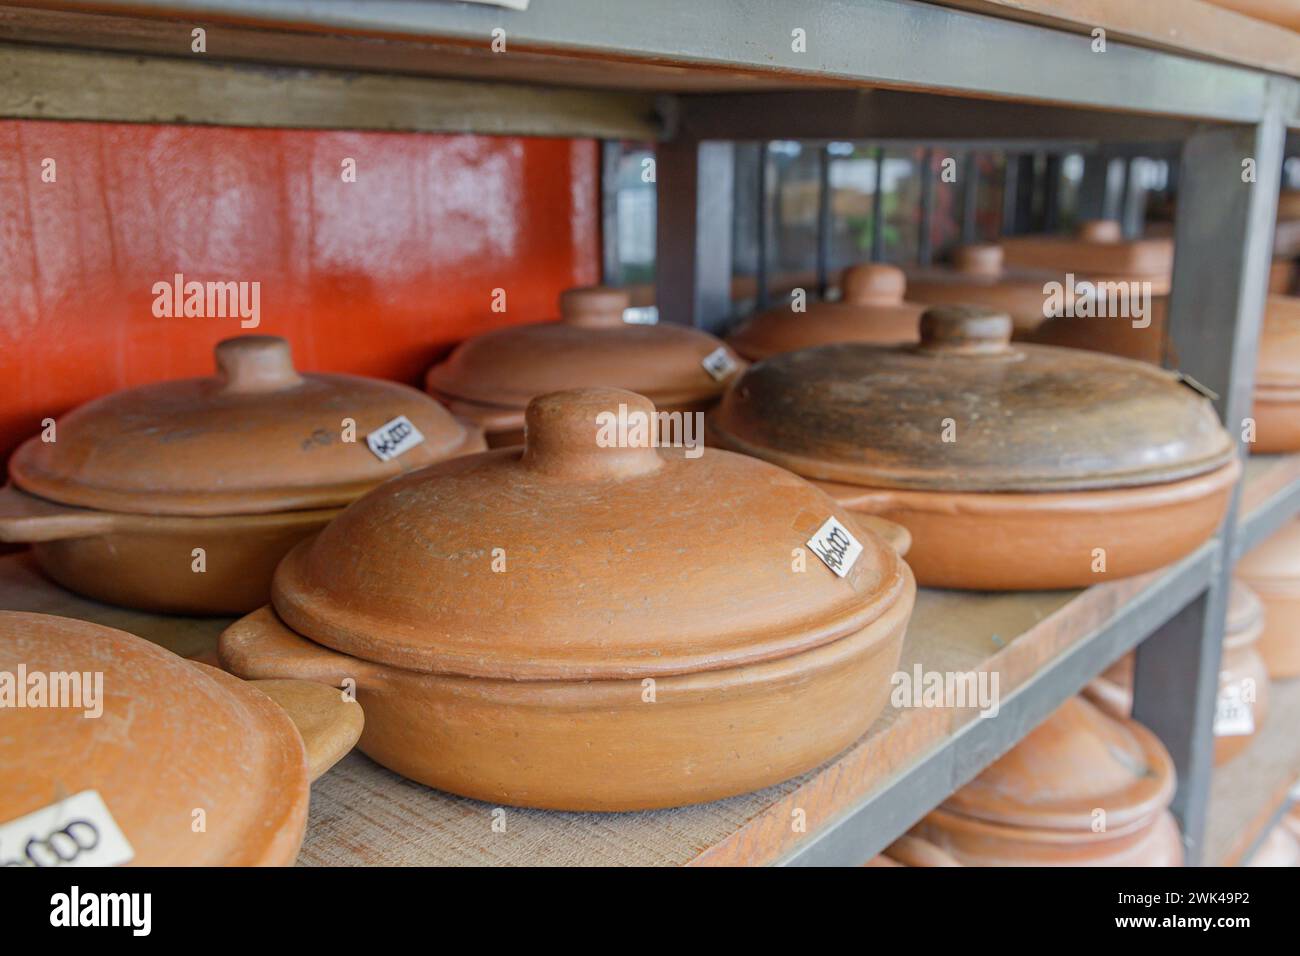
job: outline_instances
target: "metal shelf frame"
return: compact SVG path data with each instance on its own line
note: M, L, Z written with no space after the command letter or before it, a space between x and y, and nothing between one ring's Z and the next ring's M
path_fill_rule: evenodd
M103 0L85 3L0 5L0 117L637 138L657 143L657 298L660 315L715 328L729 316L736 143L785 139L1066 148L1125 157L1140 144L1179 156L1175 267L1168 325L1184 371L1217 393L1216 409L1234 434L1249 411L1286 134L1300 125L1300 82L1293 78L1116 41L1094 54L1088 35L911 0L817 0L759 3L742 0L656 0L652 16L642 0L535 0L527 11L438 0ZM1219 535L1005 701L997 719L977 722L922 758L897 781L810 836L781 862L792 865L857 864L881 849L1007 749L1120 654L1137 647L1135 715L1159 734L1174 758L1180 780L1175 801L1190 864L1200 862L1207 810L1217 676L1232 561L1300 509L1299 482L1238 525L1236 497ZM1084 207L1104 196L1105 173L1096 163L1085 166ZM190 29L208 29L208 54L190 54ZM504 29L511 53L498 56L489 49L496 29Z

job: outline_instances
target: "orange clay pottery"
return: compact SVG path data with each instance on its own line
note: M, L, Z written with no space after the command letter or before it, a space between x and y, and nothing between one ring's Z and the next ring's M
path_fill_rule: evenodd
M728 344L744 358L757 361L773 355L835 342L863 342L875 344L907 344L917 342L922 306L904 300L906 281L903 271L895 266L877 263L852 266L845 271L841 283L841 298L837 301L815 301L808 303L804 312L794 312L790 303L758 313L743 324L728 337Z
M124 859L85 861L152 866L288 865L297 857L307 819L309 783L349 751L362 732L362 709L331 687L292 681L244 682L213 667L185 660L132 634L95 624L49 615L0 611L0 738L0 833L0 865L31 865L54 853L70 861L84 851L110 852L114 826L130 845ZM98 814L83 816L85 791L93 791L102 805Z
M1060 274L1068 272L1097 281L1128 281L1151 282L1151 295L1168 295L1172 279L1174 243L1170 237L1124 240L1119 222L1112 220L1090 220L1080 224L1074 236L1034 235L1004 237L1001 241L1006 265L1011 268L1043 270Z
M1017 337L1030 332L1044 321L1048 302L1047 283L1062 281L1063 275L1047 271L1007 267L1003 246L993 243L979 243L959 246L954 251L951 265L915 266L907 271L908 290L911 298L927 305L974 304L1004 312L1011 317Z
M1134 721L1110 718L1082 698L1071 698L1013 749L923 819L910 834L963 866L1129 866L1172 867L1182 865L1183 849L1177 826L1168 809L1176 785L1173 762L1155 735Z
M1169 373L1142 363L1074 350L1010 343L1008 316L967 306L933 308L923 316L919 346L886 348L854 344L831 345L775 357L748 369L709 417L709 435L719 446L763 458L816 482L844 505L903 524L913 535L908 560L922 585L985 590L1067 589L1152 570L1191 553L1216 532L1241 469L1232 443L1208 401Z
M721 341L702 330L679 324L627 324L622 317L630 302L626 290L604 287L570 288L560 296L560 321L500 328L465 341L426 373L426 389L457 414L483 427L492 448L522 443L526 404L535 396L569 388L608 386L633 390L650 398L664 412L696 412L711 406L743 364Z
M1260 598L1264 607L1264 623L1258 646L1270 677L1280 679L1300 677L1300 521L1292 520L1240 559L1235 572Z
M1264 627L1263 603L1251 589L1234 578L1231 586L1219 678L1219 696L1214 727L1215 740L1214 761L1216 765L1226 763L1247 749L1267 717L1269 698L1269 679L1264 661L1258 650L1258 642ZM1127 718L1132 713L1133 655L1128 653L1085 687L1084 695L1112 717Z
M1279 822L1269 832L1249 860L1246 866L1254 868L1258 867L1291 868L1300 867L1300 841L1284 822Z
M1212 5L1234 11L1250 18L1271 23L1295 31L1300 31L1300 9L1293 0L1208 0ZM1284 194L1292 191L1283 189Z
M340 508L387 479L441 459L485 448L480 430L460 422L421 391L391 382L342 374L300 374L293 366L288 343L274 336L241 336L216 345L216 376L163 382L119 392L81 406L56 421L50 442L43 433L24 442L9 462L11 484L0 491L0 541L29 543L48 576L71 590L101 601L167 613L242 614L266 602L274 566L297 541L321 528Z
M629 420L655 414L647 398L617 389L581 389L541 397L528 404L526 444L446 462L388 483L350 506L317 536L295 548L276 571L272 605L233 624L220 638L220 661L245 677L305 678L336 685L351 677L368 718L360 748L383 766L433 787L494 803L568 810L635 810L708 801L773 784L815 767L853 742L868 728L886 701L915 594L915 580L898 554L857 517L803 479L761 461L709 448L699 456L631 441L611 446L601 420L623 408ZM862 547L855 561L845 554L839 577L809 544L833 517Z

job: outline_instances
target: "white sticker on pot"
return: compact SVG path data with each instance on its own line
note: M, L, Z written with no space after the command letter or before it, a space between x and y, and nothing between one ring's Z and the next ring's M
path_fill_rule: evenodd
M135 853L97 791L86 790L17 819L0 824L0 867L114 866L131 862Z
M625 324L640 325L657 325L659 317L657 306L646 306L644 307L629 307L623 310L623 320Z
M806 543L838 577L845 577L855 564L864 549L861 544L835 517L830 517Z
M424 437L408 418L403 415L391 420L366 436L366 442L373 453L382 461L390 461L425 441Z
M738 364L725 346L720 346L702 360L702 365L712 378L717 381L723 381L732 375L738 368Z
M1253 734L1255 730L1252 703L1243 699L1241 685L1232 684L1221 688L1217 699L1213 733L1217 737L1244 736Z

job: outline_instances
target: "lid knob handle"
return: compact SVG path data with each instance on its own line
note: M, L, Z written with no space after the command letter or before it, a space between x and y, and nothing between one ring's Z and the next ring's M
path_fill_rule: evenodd
M278 390L300 384L303 380L294 367L289 342L283 338L275 336L250 335L230 338L218 343L215 349L216 366L225 391L235 393L252 393Z
M845 270L841 283L843 301L855 305L895 305L903 301L906 286L905 273L896 266L880 263L854 265Z
M1085 241L1100 243L1114 243L1119 242L1123 239L1121 226L1118 221L1109 219L1094 219L1081 222L1078 227L1078 238Z
M534 398L528 405L525 414L525 440L522 461L526 468L546 474L576 480L620 479L651 473L663 465L655 444L658 423L654 403L637 393L615 388L584 388L552 393Z
M951 305L928 309L922 316L920 325L921 339L920 347L923 351L971 354L990 354L1008 352L1013 323L1007 314L980 306L968 305Z
M615 327L623 324L623 313L630 305L630 297L626 290L603 286L588 286L568 289L561 293L559 301L561 319L568 324L587 327Z
M1004 266L1004 251L1001 245L994 243L973 243L960 246L954 250L954 264L957 271L965 275L995 277L1002 273Z

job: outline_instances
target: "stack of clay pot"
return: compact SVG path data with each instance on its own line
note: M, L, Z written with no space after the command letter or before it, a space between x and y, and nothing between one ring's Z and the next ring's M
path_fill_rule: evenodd
M836 301L814 301L798 312L794 301L756 314L728 337L728 344L744 358L755 361L786 352L838 342L858 342L883 345L915 343L919 337L919 323L923 306L905 300L906 280L902 269L886 264L863 264L845 270L841 283L841 298Z
M599 422L619 410L653 420L655 406L642 396L616 389L583 389L542 396L527 405L525 444L443 462L388 482L353 504L315 537L295 547L276 571L271 605L235 623L220 638L220 662L247 678L301 678L335 685L352 678L368 721L359 747L382 765L430 786L491 802L566 810L632 810L708 801L773 784L816 767L863 735L888 699L916 589L911 571L876 528L803 479L756 459L712 449L697 458L681 449L602 439ZM794 553L807 554L807 567L791 572Z
M387 479L431 463L486 447L480 429L458 420L422 392L400 384L352 375L298 373L285 339L245 335L217 345L215 376L160 382L98 398L58 419L53 429L24 442L9 462L11 484L0 491L0 542L30 543L41 568L62 586L99 600L166 613L241 614L266 602L274 566L295 543L323 527L344 506Z
M1270 677L1277 679L1300 678L1300 521L1293 520L1239 560L1235 573L1257 593L1265 608L1263 629L1258 646Z
M1175 775L1172 760L1154 735L1136 722L1109 717L1083 698L1072 698L1020 743L926 817L906 836L883 854L894 862L914 866L1180 866L1183 858L1181 838L1168 806L1174 793Z
M698 412L712 406L744 363L718 339L700 329L676 323L632 324L624 320L630 301L627 291L604 286L569 289L559 297L560 320L509 326L478 335L458 345L445 360L431 367L426 376L426 389L456 414L484 429L491 448L522 443L525 409L530 399L559 390L586 387L624 388L648 396L664 412Z
M991 590L1071 588L1155 569L1190 553L1215 534L1240 471L1233 443L1208 401L1164 371L1143 363L1080 351L1010 342L1011 321L1004 313L954 306L934 308L923 314L919 344L888 348L855 343L829 345L776 356L751 366L708 417L710 443L772 462L814 482L848 508L903 524L913 535L908 560L924 586Z
M0 866L76 863L82 854L102 854L80 861L143 866L205 865L210 866L287 865L295 860L306 828L310 784L353 747L364 723L360 706L330 687L299 681L242 681L218 669L183 659L141 638L99 625L48 615L0 611L0 669L12 674L21 666L28 675L55 674L101 680L99 693L85 694L72 706L13 706L0 710L0 812L10 838L0 849ZM86 715L91 696L98 714Z
M1266 617L1260 598L1244 584L1235 579L1231 587L1219 673L1219 702L1216 709L1214 761L1217 766L1229 761L1247 749L1266 719L1269 700L1269 675L1259 648L1260 637L1264 631ZM1111 716L1126 718L1132 714L1134 657L1127 654L1090 683L1083 693Z

